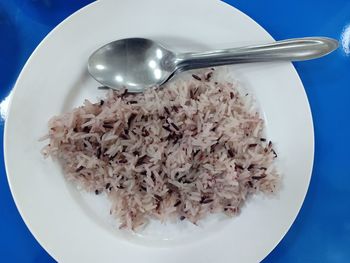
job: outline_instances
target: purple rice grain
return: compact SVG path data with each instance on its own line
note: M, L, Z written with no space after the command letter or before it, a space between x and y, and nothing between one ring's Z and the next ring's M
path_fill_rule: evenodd
M255 166L254 164L250 164L247 169L248 171L252 170Z
M274 149L271 149L272 153L273 151L274 157L275 158L277 158L277 154Z
M176 131L179 131L180 130L178 126L173 123L170 123Z
M173 132L172 131L168 126L164 125L162 127L169 132Z
M199 202L202 204L207 204L213 202L214 200L210 198L206 198L202 200Z
M110 124L103 124L102 126L107 129L112 129L114 126Z
M206 81L210 81L211 78L213 74L213 72L210 72L206 74L205 79Z
M179 111L178 107L174 105L173 104L172 108L177 114Z
M235 153L233 149L229 149L228 152L229 157L233 158L235 155Z
M237 169L242 170L244 169L242 165L236 164L235 165L235 170L239 170Z
M199 81L203 81L202 80L198 75L192 74L192 77L197 80Z
M123 133L119 135L120 138L125 140L129 140L129 136L127 136L127 135Z
M166 107L164 107L164 111L169 115L171 115L171 114L168 108Z
M174 207L176 207L181 204L181 200L178 200L174 205Z
M81 166L75 170L75 172L79 172L85 168L82 166Z
M146 160L148 156L146 155L141 156L143 157L138 158L137 163L136 161L135 167L139 166L145 163Z
M129 118L128 121L127 125L128 123L128 127L130 127L131 124L134 119L136 118L137 114L133 113L132 113Z
M252 176L251 178L255 180L260 180L266 177L268 175L265 174L260 175L262 176Z

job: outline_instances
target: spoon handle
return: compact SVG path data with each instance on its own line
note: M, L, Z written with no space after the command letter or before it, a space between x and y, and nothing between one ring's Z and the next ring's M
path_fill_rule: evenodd
M311 37L307 38L301 38L278 41L270 44L256 45L227 49L193 53L185 53L177 55L176 59L176 63L178 70L185 70L230 64L258 62L275 61L299 61L312 59L321 57L335 50L338 46L338 42L334 39L323 37Z

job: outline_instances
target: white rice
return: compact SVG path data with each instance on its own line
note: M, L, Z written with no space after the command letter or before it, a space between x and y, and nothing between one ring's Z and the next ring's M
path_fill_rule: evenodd
M111 201L111 212L120 222L120 228L135 229L154 217L162 221L172 218L185 219L194 223L211 213L224 213L230 216L237 215L248 196L258 192L275 193L279 182L279 177L273 165L276 154L272 147L272 143L263 138L263 121L249 103L245 102L244 94L239 94L238 85L216 78L214 70L195 75L190 75L172 83L163 89L151 89L142 94L130 94L125 90L120 92L108 91L107 98L97 103L92 103L86 100L83 106L77 108L68 113L53 117L49 122L49 143L43 150L44 156L51 156L62 161L66 177L86 190L98 194L105 192Z

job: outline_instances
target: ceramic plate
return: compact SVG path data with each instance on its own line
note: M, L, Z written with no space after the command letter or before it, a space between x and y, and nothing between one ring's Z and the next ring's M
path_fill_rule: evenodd
M144 37L156 40L175 51L195 51L238 46L243 44L272 42L273 38L253 20L234 8L220 1L208 0L179 0L173 1L157 0L139 1L106 0L95 2L77 12L64 21L47 36L31 56L19 77L13 92L5 128L5 159L8 178L16 204L25 222L40 244L59 262L199 262L256 262L262 260L281 240L293 222L303 202L311 175L314 145L312 120L308 102L302 83L291 63L269 63L231 66L228 71L258 100L265 121L267 135L274 141L279 154L278 167L283 177L283 187L275 198L253 197L247 204L239 216L232 219L211 216L198 227L186 224L165 224L153 223L140 233L136 234L118 230L114 221L109 215L109 203L102 197L82 193L66 182L59 166L50 159L44 160L40 152L44 144L37 141L46 132L46 125L49 118L81 104L85 98L96 100L106 92L95 89L99 85L87 74L86 65L88 56L97 48L113 40L129 37Z

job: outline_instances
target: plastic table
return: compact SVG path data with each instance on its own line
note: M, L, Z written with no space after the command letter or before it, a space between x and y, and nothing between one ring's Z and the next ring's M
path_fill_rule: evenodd
M341 46L336 52L320 60L298 63L294 64L304 84L310 102L314 120L316 146L313 175L307 196L299 215L286 236L267 258L262 262L350 262L350 170L347 166L350 162L349 104L350 94L350 2L346 0L324 0L314 1L310 0L264 1L227 0L226 2L246 13L263 26L276 39L307 36L327 36L339 39ZM0 133L3 134L4 122L8 102L7 97L12 88L21 69L33 50L47 34L60 22L75 11L91 2L91 0L0 0L0 111L1 115L0 126ZM0 154L0 262L55 262L44 250L33 237L25 225L16 208L8 186L3 160L3 150Z

